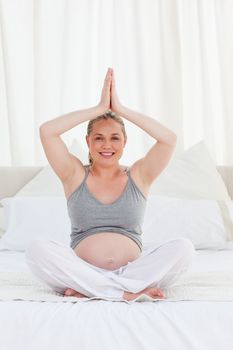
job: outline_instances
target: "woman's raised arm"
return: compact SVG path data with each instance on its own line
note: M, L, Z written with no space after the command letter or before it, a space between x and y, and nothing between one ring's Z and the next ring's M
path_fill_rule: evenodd
M69 113L43 123L40 127L40 137L43 147L45 153L49 163L55 172L63 183L69 180L73 176L75 172L79 172L83 171L83 164L78 158L71 154L60 136L62 134L85 121L91 120L104 113L110 108L110 96L111 74L111 69L109 69L105 77L100 101L98 105L94 107Z
M176 145L177 137L175 133L171 130L160 123L153 118L128 108L122 105L119 100L116 89L115 79L114 72L112 73L111 96L111 102L112 110L116 113L138 126L156 140L155 143L144 157L135 162L133 166L137 169L140 176L145 185L150 186L151 184L167 165L174 151Z
M99 115L104 114L110 107L110 92L111 78L112 70L109 68L106 74L102 90L101 97L100 101L98 105L91 108L70 112L72 113L65 114L54 119L48 121L44 123L40 126L40 132L47 136L52 135L60 135L78 125L88 120L94 119Z

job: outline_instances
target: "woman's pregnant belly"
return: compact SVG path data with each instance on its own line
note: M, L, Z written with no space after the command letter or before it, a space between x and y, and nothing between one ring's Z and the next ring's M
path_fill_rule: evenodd
M88 236L79 243L74 249L75 253L82 259L86 261L91 264L104 269L110 270L114 270L119 268L122 266L127 265L127 263L135 260L141 255L141 251L137 244L131 239L121 234L109 232L101 232Z

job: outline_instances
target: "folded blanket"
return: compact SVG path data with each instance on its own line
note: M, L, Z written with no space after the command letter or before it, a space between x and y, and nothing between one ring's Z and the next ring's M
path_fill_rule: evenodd
M223 271L210 272L206 271L202 273L198 272L188 272L184 274L169 288L165 292L166 297L163 299L155 299L143 294L132 301L128 301L121 299L102 297L81 298L66 296L64 296L54 291L46 285L38 281L31 273L25 272L0 272L0 300L16 300L39 301L64 302L84 302L101 299L111 301L125 302L130 304L134 302L151 301L155 302L160 301L164 302L186 300L222 301L233 301L233 271L221 272Z

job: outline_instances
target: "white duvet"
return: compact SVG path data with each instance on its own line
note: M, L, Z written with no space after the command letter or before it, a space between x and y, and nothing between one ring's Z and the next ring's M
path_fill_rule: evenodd
M158 349L162 350L173 349L186 350L199 349L222 349L227 350L233 348L233 252L232 247L230 243L228 249L224 250L197 250L195 259L188 270L169 290L166 299L153 302L146 296L139 297L135 302L103 300L96 298L86 299L71 297L64 297L54 292L36 279L30 272L25 261L24 253L11 251L0 251L0 350L6 350L67 349L71 350L76 349L128 349Z

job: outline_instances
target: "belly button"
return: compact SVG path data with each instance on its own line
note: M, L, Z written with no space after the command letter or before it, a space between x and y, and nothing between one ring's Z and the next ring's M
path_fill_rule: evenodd
M110 262L114 262L115 259L113 258L108 258L109 263Z

